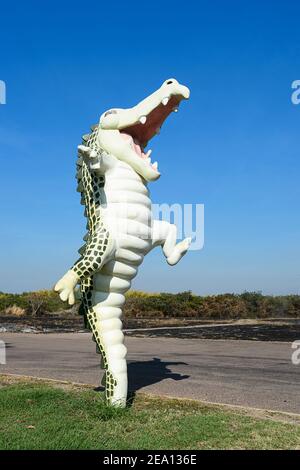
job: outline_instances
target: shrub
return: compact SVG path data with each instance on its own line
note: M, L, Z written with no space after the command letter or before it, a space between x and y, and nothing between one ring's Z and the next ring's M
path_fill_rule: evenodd
M288 317L300 317L300 296L296 295L282 296L265 296L258 292L245 292L239 295L231 293L207 296L197 296L188 291L175 294L171 293L162 293L158 294L136 291L132 291L126 294L126 301L124 309L125 316L129 318L182 318L223 319L255 318ZM13 294L0 292L0 312L5 314L20 315L24 314L33 315L42 315L47 313L64 312L68 311L69 315L77 315L78 305L73 307L61 301L56 292L44 290L35 292L27 292L20 294Z

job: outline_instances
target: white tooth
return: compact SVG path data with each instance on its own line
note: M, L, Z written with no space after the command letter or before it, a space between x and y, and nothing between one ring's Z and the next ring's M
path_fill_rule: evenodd
M141 116L139 120L141 124L145 124L147 119L146 116Z
M174 112L178 112L178 107L174 107L173 110Z
M158 168L158 164L157 161L153 163L152 166L156 171Z
M151 164L151 158L148 158L146 159L149 164Z
M146 154L146 157L150 157L150 156L152 152L152 151L153 150L149 149Z
M164 99L163 97L162 104L165 106L168 104L169 98L170 97L165 97Z

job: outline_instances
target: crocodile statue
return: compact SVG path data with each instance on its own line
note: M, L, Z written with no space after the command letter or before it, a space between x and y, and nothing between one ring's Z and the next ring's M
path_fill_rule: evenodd
M105 370L103 382L107 402L114 406L126 407L127 395L127 375L126 350L122 328L121 315L126 293L145 255L156 246L161 246L167 261L170 265L175 265L188 250L191 240L187 238L177 243L177 226L166 221L153 220L148 183L157 180L160 176L157 163L151 163L151 150L146 151L145 148L152 137L158 134L163 123L170 113L177 111L181 100L189 98L190 93L188 88L180 84L174 79L167 79L159 89L132 108L124 109L114 108L103 113L98 124L91 128L91 133L83 136L82 144L78 146L77 174L78 186L77 190L81 193L81 202L84 206L88 232L84 238L85 244L79 251L80 257L70 270L57 282L54 289L58 292L62 300L74 304L79 294L81 301L80 312L84 315L86 323L93 333L93 338L102 357L102 366Z

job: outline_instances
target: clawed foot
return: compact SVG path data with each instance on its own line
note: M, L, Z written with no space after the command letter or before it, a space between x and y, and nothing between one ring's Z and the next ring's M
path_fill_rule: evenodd
M173 265L175 265L186 253L190 246L192 239L189 237L176 244L171 254L167 259L168 264Z
M54 288L55 291L59 292L59 295L62 301L68 301L69 304L72 305L75 303L75 287L78 282L78 278L77 276L73 271L69 270L57 283Z

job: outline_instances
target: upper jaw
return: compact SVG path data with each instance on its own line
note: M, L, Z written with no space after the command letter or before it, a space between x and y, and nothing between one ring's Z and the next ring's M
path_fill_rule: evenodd
M168 115L177 108L181 100L190 98L190 90L185 86L180 84L174 79L170 79L165 81L159 89L150 95L135 106L127 109L113 109L103 114L100 119L100 128L104 129L114 129L123 130L138 126L143 130L144 141L140 143L144 145L156 134L149 131L145 133L145 129L149 128L150 124L154 125L156 123L160 127ZM148 120L152 117L151 121Z
M190 92L188 88L180 84L174 79L170 79L165 81L161 87L156 91L132 108L126 109L116 109L108 111L101 116L99 126L101 131L110 130L119 131L121 138L125 140L127 139L132 151L138 157L142 157L138 165L142 164L142 168L146 168L147 180L152 181L158 178L160 174L154 164L148 161L150 155L145 153L144 149L152 137L160 132L161 126L170 113L177 110L181 100L189 98Z
M147 122L147 127L149 127L149 118L154 116L155 119L152 119L152 123L156 120L157 125L160 127L168 115L177 108L181 100L189 98L190 93L188 88L180 84L174 79L169 79L173 82L168 85L168 80L155 92L146 98L134 107L130 109L130 115L127 121L125 113L120 118L119 130L135 125L140 125L144 126ZM145 143L153 137L150 132L145 138Z
M188 88L180 84L174 79L170 79L173 83L168 85L168 80L155 92L142 101L134 107L120 114L118 129L122 134L126 134L131 136L135 143L140 145L143 151L147 144L155 135L160 133L161 126L169 115L174 111L177 112L181 100L189 98L190 92Z

